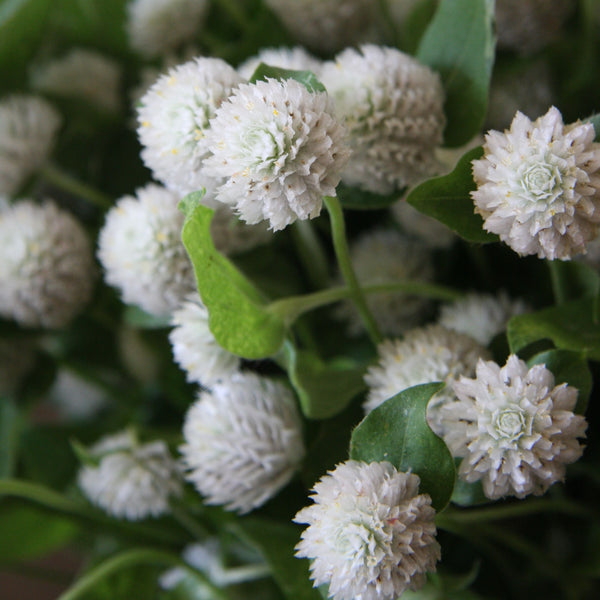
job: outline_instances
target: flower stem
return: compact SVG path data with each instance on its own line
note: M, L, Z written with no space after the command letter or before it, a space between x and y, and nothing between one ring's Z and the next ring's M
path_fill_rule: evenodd
M210 535L209 531L202 525L195 520L185 509L173 502L171 502L171 511L174 518L192 535L197 539L204 539Z
M368 307L365 298L355 274L351 263L346 236L346 231L342 209L338 198L325 196L324 202L330 216L332 237L335 252L342 275L350 291L350 295L353 300L362 319L369 335L375 345L379 344L383 339L375 320Z
M40 170L41 176L49 183L66 192L83 199L104 210L110 209L113 205L112 199L108 196L88 185L78 180L52 165L47 165Z
M269 566L263 563L258 564L252 564L226 569L223 575L223 584L227 586L234 585L263 578L270 576L271 572Z
M307 277L311 284L316 289L322 289L328 286L329 282L328 262L323 248L318 237L315 232L311 222L307 220L298 220L292 225L291 230L292 236L301 262Z

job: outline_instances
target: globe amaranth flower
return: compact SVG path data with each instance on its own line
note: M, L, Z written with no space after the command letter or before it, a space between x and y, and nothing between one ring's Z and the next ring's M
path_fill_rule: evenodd
M514 300L509 298L505 291L501 291L498 295L471 293L450 304L441 305L438 323L444 327L470 336L486 347L495 336L503 331L511 317L526 312L527 306L523 300L519 299Z
M89 420L95 416L108 404L109 400L106 390L99 385L82 376L72 369L63 366L58 372L48 394L50 400L58 410L59 414L67 420L76 421Z
M209 5L208 0L131 0L127 6L127 20L126 27L131 47L146 58L152 58L166 54L194 37L198 34Z
M423 281L431 281L434 276L434 268L431 254L426 247L394 230L377 229L364 233L350 244L350 258L357 277L362 286L399 282L404 280ZM385 335L399 335L417 324L429 306L429 302L418 296L399 292L384 292L367 295L367 304L379 327ZM338 317L347 321L350 334L357 335L364 331L364 325L354 304L350 302L343 302L335 312Z
M249 58L239 65L237 69L238 73L245 79L249 80L252 76L258 66L262 63L270 66L284 69L305 71L306 70L313 72L317 77L321 67L321 61L317 58L313 56L302 47L298 46L291 48L286 47L272 48L262 48L257 55Z
M292 394L285 385L269 379L249 373L236 375L212 386L212 390L201 393L186 415L183 432L185 443L181 448L188 480L192 482L208 504L222 504L229 510L245 513L260 506L276 494L291 478L304 455L300 418Z
M183 195L204 188L208 189L205 201L210 201L217 181L206 176L201 166L209 154L209 148L207 134L210 128L210 121L221 104L243 80L231 66L221 59L213 58L197 58L171 69L154 83L142 98L138 110L138 136L143 147L142 156L144 162L158 180Z
M515 355L511 355L503 368L492 361L480 361L477 366L475 379L461 377L453 386L457 399L442 406L440 413L443 424L445 442L455 457L463 457L459 470L459 477L468 482L482 481L484 494L493 500L510 494L522 498L529 494L542 495L553 483L564 479L567 464L575 462L582 454L584 448L577 439L584 437L587 424L584 417L574 414L578 390L564 383L556 386L553 374L543 365L535 365L531 369Z
M58 328L65 326L78 314L91 297L96 277L91 245L86 232L74 217L48 200L39 206L29 200L20 200L15 204L0 211L0 315L6 318L13 319L23 326Z
M182 496L183 486L180 471L176 461L172 458L164 441L156 441L144 444L139 444L130 430L105 437L88 450L92 458L98 461L97 466L83 466L78 475L78 484L89 501L98 506L112 516L132 520L138 520L153 516L159 516L170 511L169 498Z
M432 217L420 212L402 199L391 205L391 212L394 219L402 228L405 233L419 240L429 248L433 248L446 249L453 245L458 237L446 226Z
M107 214L105 222L99 236L98 257L104 268L106 282L120 290L124 303L138 305L148 313L159 316L170 315L195 288L195 280L192 265L181 240L181 230L185 216L177 209L178 195L156 184L150 184L136 191L136 196L123 196Z
M318 216L322 207L322 196L336 196L335 189L340 179L340 173L349 156L344 129L332 115L327 94L309 92L306 87L294 80L280 81L270 79L252 84L241 84L217 111L207 135L208 143L212 156L205 160L205 173L215 179L224 178L216 193L217 200L234 207L244 221L253 224L267 219L272 230L282 229L297 219L302 220Z
M585 253L586 243L596 237L600 220L600 200L598 192L600 185L600 144L594 142L595 132L593 124L578 122L565 126L559 111L553 106L547 113L533 122L521 113L517 113L509 129L503 133L491 130L486 136L483 159L473 161L473 175L478 188L471 193L475 206L475 212L483 216L485 229L496 234L520 255L536 254L541 258L568 260L577 254Z
M348 127L353 153L343 175L343 183L376 193L389 194L436 172L435 149L441 145L445 119L443 111L444 94L439 75L398 49L363 44L359 50L349 48L339 54L334 61L324 63L320 77L334 101L336 114Z
M336 600L394 600L408 589L416 590L424 585L427 571L435 571L436 563L440 558L440 547L436 540L435 514L429 494L418 494L419 477L413 474L400 472L389 462L366 463L349 460L328 473L314 486L313 505L303 508L294 518L295 522L308 524L297 546L296 556L312 559L310 570L315 586L329 584L328 596Z
M12 95L0 101L0 195L12 195L16 193L28 177L43 166L53 148L56 136L61 124L61 117L50 104L38 97L23 95Z
M173 313L172 320L174 327L169 336L175 360L187 374L187 380L208 386L215 382L231 376L239 370L240 364L240 359L220 346L209 328L209 317L207 309L202 303L198 295L194 294L187 299L180 308Z

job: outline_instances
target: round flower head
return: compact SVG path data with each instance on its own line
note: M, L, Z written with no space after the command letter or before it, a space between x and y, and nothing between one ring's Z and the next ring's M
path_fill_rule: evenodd
M0 315L6 318L13 319L24 326L58 328L65 326L78 314L90 298L93 288L96 274L90 242L84 229L67 211L60 209L49 200L38 206L29 200L22 200L12 206L0 211L0 246L2 254L0 261Z
M79 486L89 501L98 506L112 516L132 520L140 520L151 516L155 517L169 512L169 498L181 496L183 487L177 462L172 458L166 445L162 440L140 445L130 431L117 434L107 436L88 450L92 457L99 461L97 466L84 466L80 471L78 477Z
M396 221L402 228L405 233L418 239L429 248L435 248L446 249L453 245L457 237L450 229L440 222L433 218L420 212L403 199L394 203L391 208L392 215Z
M176 48L181 44L193 38L198 32L208 8L208 0L132 0L127 7L127 31L132 48L148 59L163 55Z
M442 305L438 323L446 328L471 336L483 346L488 345L496 335L504 331L506 324L511 317L526 312L527 306L523 300L511 300L505 292L500 292L497 296L489 294L470 294L450 304Z
M480 361L477 366L475 379L461 378L452 385L458 399L441 407L440 414L443 424L445 442L455 457L463 457L458 475L467 482L482 480L485 495L492 500L511 494L521 499L529 494L542 495L553 483L564 479L567 464L573 463L582 455L583 449L577 438L584 437L587 424L584 417L574 414L578 391L564 383L555 387L554 375L543 365L536 365L529 370L525 362L512 354L503 368L492 361Z
M435 571L437 562L440 558L440 547L436 540L435 514L429 494L418 494L419 477L413 474L400 472L389 462L366 463L349 460L329 472L314 486L313 505L303 508L294 518L295 522L309 524L296 548L296 556L312 559L310 570L315 586L329 585L328 596L334 600L396 600L407 589L417 590L425 584L427 571Z
M210 127L209 122L216 110L242 80L235 70L220 58L197 58L169 70L167 74L162 75L141 99L141 104L138 108L138 136L143 147L142 157L147 167L152 170L154 176L168 187L176 190L183 195L203 188L207 189L206 201L210 199L216 183L202 171L203 160L209 155L207 135Z
M184 463L187 468L187 479L193 483L209 504L223 504L226 509L245 513L260 506L272 497L289 481L304 455L304 448L301 431L301 422L292 393L283 384L250 373L234 375L231 379L213 385L212 391L203 391L186 415L183 433L186 442L181 448Z
M327 94L309 92L306 87L294 80L279 81L270 79L252 84L244 84L235 90L231 98L218 109L207 137L212 156L204 161L206 174L216 179L224 177L225 181L217 190L216 199L235 207L241 218L251 224L268 219L272 230L282 229L297 219L302 220L319 216L323 196L335 196L335 189L340 179L340 173L349 155L344 129L331 114Z
M53 147L56 135L61 123L61 118L52 106L45 101L37 97L21 95L13 95L0 101L0 194L11 195L15 194L29 176L42 167Z
M217 250L226 255L232 255L244 252L261 245L267 243L273 239L273 233L268 230L266 223L262 222L254 225L247 224L240 220L233 212L230 207L221 204L216 207L210 227L211 237Z
M249 80L260 63L275 67L292 70L306 70L311 71L318 76L319 71L321 67L321 61L299 46L291 48L284 47L276 48L264 48L255 56L249 58L237 67L237 72L244 78Z
M187 299L180 308L173 313L172 320L174 327L169 336L175 360L186 372L188 381L208 386L215 382L234 374L239 370L240 359L223 348L218 344L209 328L209 315L198 295L194 294Z
M107 214L105 223L99 235L98 257L104 268L107 283L118 288L125 303L138 305L148 313L159 316L169 315L177 308L188 294L195 290L195 280L192 265L181 240L181 232L184 216L177 208L178 196L162 187L153 183L137 190L136 197L128 196L121 198Z
M438 75L415 59L395 49L364 44L359 50L349 48L339 54L334 62L324 63L320 76L330 95L334 98L336 115L343 120L349 131L353 154L343 174L344 183L377 193L388 194L397 189L416 182L436 171L435 148L441 144L445 120L443 110L444 92Z
M105 111L117 111L120 106L119 88L121 75L119 65L113 61L99 53L76 47L63 57L36 68L32 74L32 86L39 91L64 97L75 97L87 101Z
M363 286L380 284L405 280L429 281L433 279L434 272L431 254L423 245L406 237L395 230L374 230L363 235L353 242L350 248L351 261L358 279ZM417 324L430 303L417 296L404 294L400 292L385 292L367 295L367 304L382 332L388 335L399 335ZM356 335L362 333L364 326L353 303L344 302L337 311L337 316L348 321L350 333Z
M546 114L533 122L521 113L517 113L509 130L504 132L490 131L486 136L483 159L473 161L473 175L478 187L472 194L476 212L483 217L485 230L499 235L500 239L521 255L537 254L540 258L567 260L580 253L584 253L586 244L597 235L600 218L600 199L597 194L600 187L600 144L594 143L595 131L592 124L579 122L565 126L559 111L553 106Z

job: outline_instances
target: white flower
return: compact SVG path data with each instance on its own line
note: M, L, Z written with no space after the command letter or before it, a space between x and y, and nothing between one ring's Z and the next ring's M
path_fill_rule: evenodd
M60 209L50 200L38 206L29 200L22 200L0 212L0 315L12 319L25 326L38 326L57 328L67 325L81 310L90 298L93 289L96 273L90 241L84 229L67 211Z
M76 97L87 101L101 109L114 112L120 108L120 80L121 74L119 64L99 53L81 48L75 48L62 57L35 68L31 74L32 86L39 91L65 97Z
M353 153L343 175L344 183L377 193L388 194L397 189L416 182L438 170L434 150L441 144L445 120L443 111L444 93L439 76L426 66L396 49L364 44L359 50L349 48L340 53L333 62L324 63L320 77L335 102L335 113L345 124L349 131Z
M139 520L151 516L158 516L169 512L169 498L181 496L183 487L177 462L172 458L166 445L162 440L144 444L138 444L131 432L124 432L104 438L89 450L90 454L99 460L98 466L84 466L79 472L78 483L86 497L94 504L106 511L109 515L130 520Z
M319 216L323 196L333 196L349 153L343 128L331 114L329 100L326 93L312 93L295 80L278 81L270 79L252 84L244 84L235 90L231 98L218 109L207 135L209 148L214 154L204 162L206 174L216 179L224 177L225 181L217 190L217 200L236 207L242 219L251 224L268 219L272 230L282 229L298 218L302 220Z
M447 328L470 336L484 346L488 345L496 335L504 331L506 324L511 317L526 312L527 306L523 299L511 300L505 292L501 291L498 295L472 293L450 304L443 305L440 310L439 324Z
M600 144L594 143L595 131L592 124L578 122L565 126L559 111L553 106L546 114L533 122L521 113L517 113L509 129L504 133L491 130L486 136L483 159L473 161L473 173L478 189L471 193L475 204L475 212L483 217L485 230L499 235L500 239L521 255L536 254L541 258L568 260L577 254L585 252L586 243L597 235L600 218L600 200L598 196L600 185Z
M250 373L234 375L231 379L214 385L211 391L201 392L198 401L192 405L186 416L183 432L186 443L181 448L184 463L187 468L187 479L193 483L209 504L222 504L227 509L245 513L263 504L277 493L291 478L304 455L304 448L301 431L301 422L292 393L283 384Z
M433 218L420 212L403 199L394 203L391 208L392 215L406 233L417 238L430 248L435 248L446 249L453 245L457 238L455 234L450 229L440 222Z
M426 247L394 230L377 229L364 234L351 243L350 250L350 258L359 282L363 286L410 280L417 281L431 281L434 275L434 271L431 253ZM383 292L367 295L367 304L382 332L387 335L399 335L408 329L416 325L430 303L421 297L400 292ZM337 316L348 321L349 332L354 335L360 334L365 329L354 303L344 302L336 311Z
M127 31L132 48L148 59L165 54L197 35L208 8L208 0L132 0L127 7Z
M328 596L336 600L395 600L407 589L417 590L426 582L425 572L436 570L436 563L440 558L440 547L436 540L435 514L429 494L418 494L419 477L413 474L400 472L388 462L365 463L349 460L328 473L314 486L313 505L304 508L295 516L294 521L309 524L296 548L296 556L312 559L310 570L315 587L328 583Z
M162 75L144 95L138 108L138 135L143 148L142 157L146 166L152 170L155 178L184 195L202 188L207 188L206 202L208 201L217 182L206 176L202 169L203 160L209 155L207 136L210 126L209 122L222 102L229 97L233 90L242 80L235 70L220 58L197 58L169 70L167 74Z
M261 222L255 225L251 225L240 220L227 205L220 204L216 207L210 227L211 237L216 248L220 252L226 255L231 255L247 251L258 246L265 244L273 239L273 234L268 228L265 222Z
M181 240L181 232L184 216L177 208L179 196L154 183L136 190L136 197L128 196L121 198L107 214L105 223L99 235L98 257L104 267L106 282L120 290L125 303L137 304L150 314L161 316L171 314L181 303L188 294L195 290L195 281L192 265Z
M274 48L264 48L260 50L258 54L247 59L241 64L237 68L238 73L245 79L249 80L260 63L275 67L292 70L306 70L311 71L318 77L319 71L321 67L321 61L299 46L291 48L284 47Z
M480 361L477 366L475 380L462 377L452 385L458 399L443 406L440 411L445 433L443 437L454 456L463 458L459 470L460 477L468 482L482 481L485 495L492 499L512 494L520 498L530 494L541 495L554 483L564 479L567 464L573 463L582 455L583 447L577 439L585 436L587 424L584 417L574 414L578 391L564 383L555 387L554 375L543 365L536 365L529 370L525 362L512 354L503 368L492 361Z
M28 177L41 168L52 150L57 132L61 124L61 118L52 106L40 98L23 95L11 95L0 102L0 194L12 195L16 193Z
M49 391L49 397L58 409L62 416L72 420L83 420L90 419L94 416L106 405L108 400L107 393L98 385L78 374L75 370L64 367L59 370L53 384Z
M187 299L180 308L173 313L172 322L174 327L169 336L175 360L187 374L187 380L208 386L239 371L240 359L223 348L218 344L209 328L209 315L198 295L194 294Z

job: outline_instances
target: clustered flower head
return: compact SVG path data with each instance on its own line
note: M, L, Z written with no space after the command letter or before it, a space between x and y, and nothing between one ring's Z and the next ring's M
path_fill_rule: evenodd
M444 92L438 74L408 55L396 49L372 45L362 45L359 50L348 48L338 55L334 61L324 63L320 77L334 101L336 115L343 121L348 129L353 152L343 176L344 183L377 193L388 194L434 173L437 168L435 149L441 145L445 119L443 110Z
M483 159L473 161L473 175L478 187L472 194L476 212L483 217L485 230L499 235L500 239L521 255L537 254L539 258L567 260L578 254L585 252L587 243L596 237L600 220L600 173L600 144L594 142L595 132L593 124L578 122L564 126L561 113L553 106L546 114L533 121L518 111L509 129L503 133L491 130L486 136Z
M284 384L250 373L237 375L213 385L211 391L203 391L187 413L183 431L185 443L181 448L188 480L192 482L208 503L224 505L226 509L246 513L262 505L288 483L304 455L301 422L292 393Z
M293 521L309 524L297 546L297 556L311 559L310 571L315 586L328 585L328 596L336 600L395 600L407 589L416 590L424 585L427 571L435 571L436 563L440 558L440 547L436 540L435 514L429 494L418 494L419 477L413 474L400 472L389 462L366 463L350 460L339 465L316 483L312 497L314 504L299 511Z
M88 450L92 458L99 461L97 466L83 466L78 475L78 484L89 501L106 511L109 515L130 520L138 520L153 516L159 516L170 511L169 498L181 496L183 489L179 467L162 440L144 444L138 443L131 431L127 431L105 437Z
M249 80L258 66L262 63L274 67L292 70L311 71L318 76L322 62L300 46L291 48L284 47L274 48L264 48L255 56L250 57L237 68L238 73L244 78Z
M61 117L53 107L43 99L34 96L20 95L12 95L0 101L0 195L10 196L18 192L25 180L43 166L52 150L56 136L61 124Z
M137 304L150 314L162 316L171 314L195 288L195 280L192 265L181 240L181 230L185 216L177 209L178 195L156 184L149 184L143 188L138 189L135 196L125 196L107 213L105 223L99 235L98 257L104 267L106 282L120 289L124 303Z
M458 475L467 482L482 481L484 492L488 498L495 499L510 495L522 498L530 494L541 495L554 483L564 479L567 464L575 462L582 454L584 448L577 439L584 437L587 424L584 417L574 414L578 391L565 383L556 386L553 374L543 365L535 365L531 369L515 355L510 355L505 366L501 367L492 361L480 361L476 367L476 379L461 377L453 386L457 399L442 406L440 410L445 440L454 456L463 457Z
M26 199L0 210L0 246L2 253L0 264L0 316L14 320L23 326L57 328L66 326L81 310L90 299L96 276L91 245L85 230L72 215L48 200L39 205Z
M297 219L302 220L318 216L322 209L322 196L335 196L341 173L349 154L344 129L332 114L327 93L311 92L303 85L294 80L280 81L270 79L252 84L241 84L217 111L207 135L207 144L213 155L204 161L204 171L209 177L225 180L217 189L216 199L234 207L242 219L251 224L267 219L272 230L282 229Z

